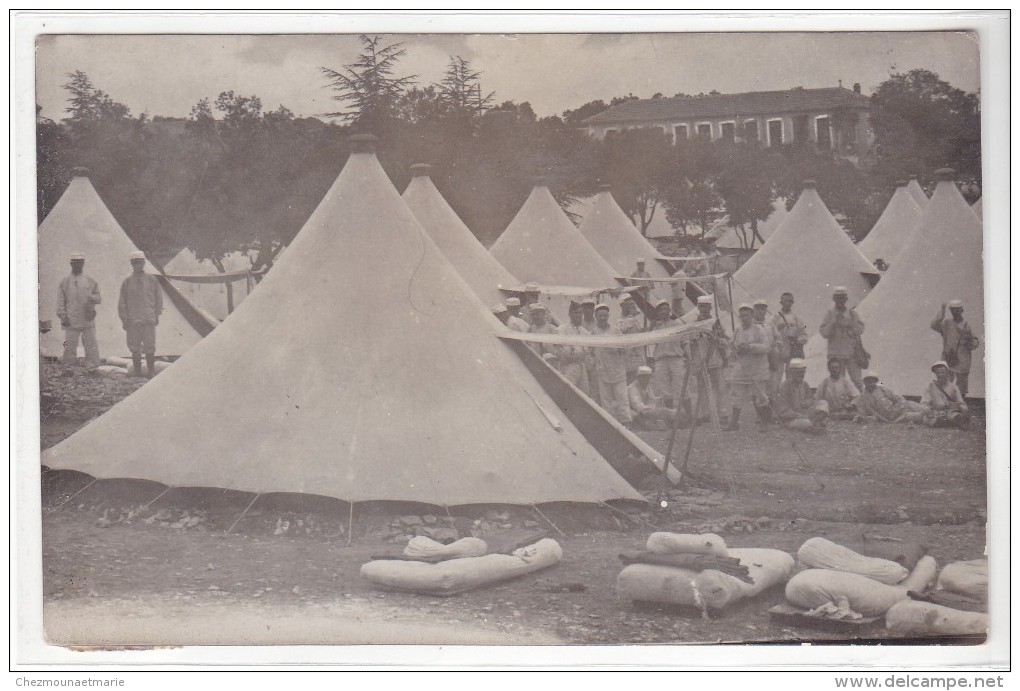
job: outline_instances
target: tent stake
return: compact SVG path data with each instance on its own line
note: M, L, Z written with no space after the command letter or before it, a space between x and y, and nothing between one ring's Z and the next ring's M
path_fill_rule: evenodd
M229 534L233 531L236 526L240 521L246 514L261 495L257 493L255 496L240 515L234 522L226 532L225 535Z
M654 529L658 529L658 526L639 517L633 516L604 502L600 502L601 505L612 511L619 513L634 522L640 524L642 523Z
M535 504L532 505L533 510L554 528L558 534L565 538L566 536L550 519L541 512Z

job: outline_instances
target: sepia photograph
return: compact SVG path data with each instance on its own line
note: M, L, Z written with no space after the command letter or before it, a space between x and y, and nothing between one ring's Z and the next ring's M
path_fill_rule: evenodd
M1003 309L988 291L1008 230L1008 170L989 163L988 37L1009 24L1007 11L931 23L805 24L648 22L496 24L461 32L428 21L262 24L142 21L141 30L75 17L24 24L19 109L35 108L19 142L17 257L24 303L16 326L33 341L19 352L18 516L20 605L39 620L33 659L162 663L169 651L247 649L253 661L276 647L307 646L304 663L335 647L363 662L395 645L409 657L440 645L472 664L512 651L517 665L558 649L583 661L667 660L670 665L722 664L738 644L752 665L842 660L840 647L871 651L873 664L1009 664L989 634L1007 635L1009 578L1008 533L1007 476L1002 410L1009 410Z

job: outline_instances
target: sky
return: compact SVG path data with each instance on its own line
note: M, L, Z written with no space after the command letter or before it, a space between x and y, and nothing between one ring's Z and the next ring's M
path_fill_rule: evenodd
M726 93L835 86L841 81L848 89L857 81L867 95L892 73L924 67L957 87L975 93L980 87L978 40L976 34L962 32L762 33L500 34L384 34L384 43L403 42L407 53L396 66L395 77L416 74L421 85L438 82L451 56L461 56L482 74L482 90L495 92L496 101L530 102L538 115L556 115L590 101L632 93L640 97L716 91ZM195 103L228 90L260 97L266 110L284 105L300 116L315 116L338 110L319 68L340 69L355 59L361 48L357 35L63 35L40 35L37 40L36 99L46 117L58 120L65 117L67 73L80 69L88 74L94 85L138 114L186 117Z

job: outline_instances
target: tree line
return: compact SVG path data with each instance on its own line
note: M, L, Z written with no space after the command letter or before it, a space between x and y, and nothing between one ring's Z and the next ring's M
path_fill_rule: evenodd
M556 116L539 117L528 102L502 101L482 89L482 75L460 56L452 56L440 83L423 85L414 74L397 75L404 50L400 43L383 45L378 37L363 36L359 59L338 69L322 66L321 76L332 89L338 110L318 117L298 117L283 105L269 111L258 96L227 91L197 101L187 119L135 116L80 71L67 75L67 116L60 122L37 118L37 207L41 221L67 187L73 167L86 167L99 193L138 247L163 256L184 246L215 262L232 251L248 252L257 270L271 263L275 254L293 238L332 184L349 154L347 135L360 130L378 135L380 162L399 190L409 182L409 166L418 162L432 163L434 183L483 244L492 244L524 202L537 175L543 177L565 209L576 199L593 195L602 181L612 185L614 197L643 231L657 214L663 214L681 238L699 238L720 218L746 228L751 239L778 197L792 203L803 179L816 178L820 195L859 240L871 228L891 195L895 179L917 173L925 183L936 168L949 165L980 186L980 111L977 96L958 90L924 69L893 75L874 92L871 121L876 135L875 156L862 167L801 142L766 149L758 144L699 138L675 142L657 129L629 130L600 141L590 138L578 125L584 119L635 95L590 102Z

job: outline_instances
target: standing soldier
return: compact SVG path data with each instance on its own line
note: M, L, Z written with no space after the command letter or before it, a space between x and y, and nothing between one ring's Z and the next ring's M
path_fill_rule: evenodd
M632 419L627 387L626 373L628 354L626 348L610 347L595 347L594 352L595 369L601 405L621 423L629 424ZM610 307L603 303L597 306L594 311L596 322L594 336L608 337L621 335L620 330L609 323Z
M145 254L140 251L134 251L129 254L133 272L121 285L118 312L126 335L127 345L132 355L135 376L142 377L141 364L142 354L145 354L148 376L152 377L155 373L156 328L163 308L162 299L162 290L155 276L145 273Z
M772 389L777 392L783 379L787 375L790 360L794 358L804 359L804 345L808 342L807 327L803 320L791 310L794 303L794 295L789 292L783 292L780 300L781 310L773 316L771 323L773 328L779 339L780 347L779 351L782 361L782 367L772 373Z
M681 396L683 383L689 359L689 352L682 338L653 345L654 371L653 382L659 396L671 398L667 405L680 411L681 407L689 412L690 406L687 395ZM653 330L663 330L679 325L681 322L671 314L670 303L662 299L656 306L656 319L653 325Z
M779 385L782 381L783 371L785 364L782 360L782 346L779 333L768 318L768 304L766 300L760 299L754 303L754 322L762 326L768 335L770 341L768 359L770 371L768 393L771 398L777 393Z
M531 305L530 314L532 322L528 330L529 333L542 334L556 334L555 328L546 322L547 311L545 306L540 303ZM538 354L544 358L548 355L556 357L555 347L539 343L529 343L528 345Z
M590 356L589 349L579 345L562 345L557 349L560 363L560 370L564 377L587 395L591 395L587 367ZM582 312L579 305L572 303L569 310L569 322L557 328L556 333L569 336L591 336L590 332L581 325Z
M766 431L769 417L766 411L769 404L766 392L769 382L768 354L770 347L770 339L764 327L754 322L754 308L744 303L739 309L740 324L733 338L737 361L730 385L732 408L730 423L726 431L738 431L742 404L749 399L757 413L759 431Z
M95 329L96 305L101 304L101 297L97 282L84 274L85 255L80 252L73 252L70 256L71 274L62 279L59 285L57 300L57 315L65 332L64 348L62 362L67 365L77 364L77 349L79 338L83 343L85 354L84 364L87 371L92 371L100 365L100 358Z
M621 298L621 303L622 316L617 325L621 333L626 334L643 332L644 328L644 319L631 295L624 294ZM635 380L638 368L647 364L645 346L636 346L627 349L627 380L629 384Z
M834 307L826 312L819 333L828 341L827 358L839 360L843 365L844 370L858 389L864 387L861 377L862 363L858 358L864 356L861 336L864 330L864 324L854 309L847 307L848 293L846 287L835 287L833 294Z
M961 300L953 299L948 304L951 317L946 316L946 303L942 303L941 310L931 322L931 328L943 336L943 359L948 365L954 376L955 382L963 397L966 397L969 387L969 376L972 360L972 351L979 346L979 341L973 334L970 326L963 317L964 306Z

